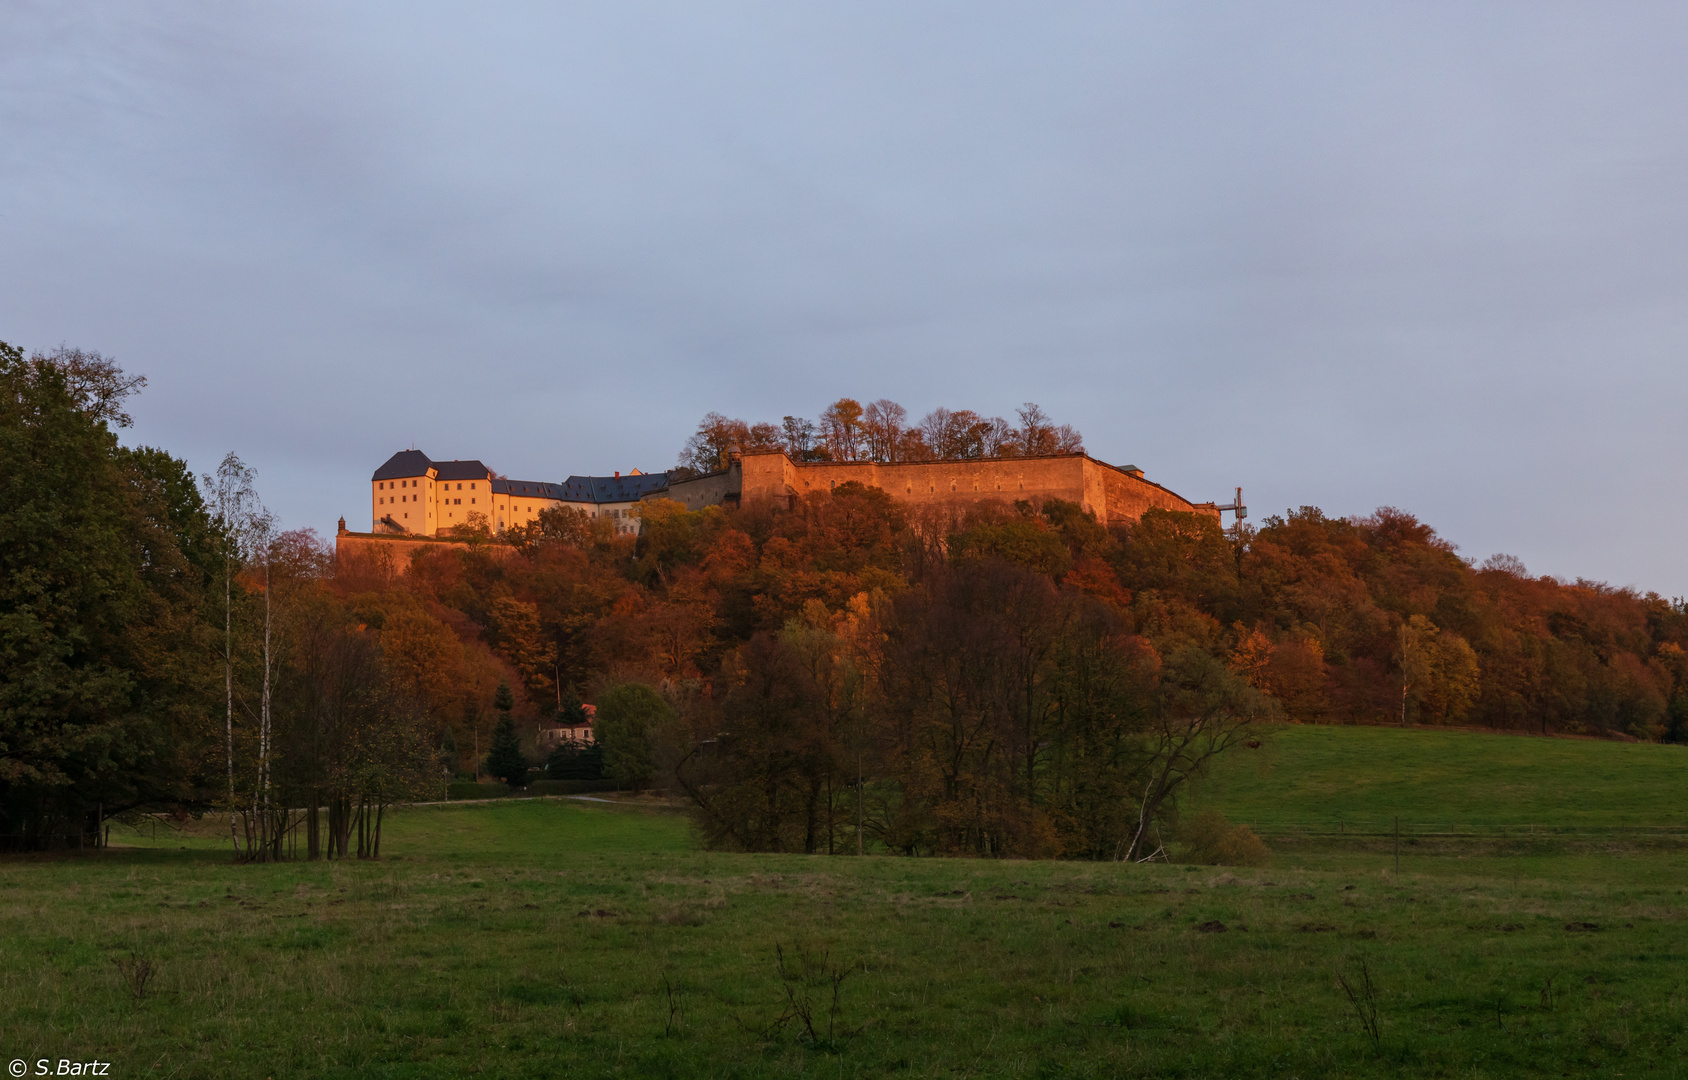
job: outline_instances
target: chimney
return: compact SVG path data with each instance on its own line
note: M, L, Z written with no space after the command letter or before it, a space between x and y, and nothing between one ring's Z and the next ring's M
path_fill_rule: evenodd
M615 478L619 479L621 475L619 471L615 471L614 476Z

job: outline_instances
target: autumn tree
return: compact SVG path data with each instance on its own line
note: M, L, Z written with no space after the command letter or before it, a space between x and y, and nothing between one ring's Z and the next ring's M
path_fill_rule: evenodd
M682 757L675 772L679 782L697 804L699 826L713 845L753 851L815 851L824 779L832 772L826 741L816 722L819 711L815 690L792 647L775 635L760 632L726 659L723 673L731 688L722 702L708 704L694 724L701 739Z
M560 702L560 685L556 646L543 631L538 605L504 595L492 601L486 612L488 638L492 645L516 669L531 700Z
M846 397L837 400L822 412L819 422L819 435L827 448L831 459L839 461L853 461L863 456L866 433L863 422L864 409L857 400Z
M816 444L817 430L814 422L798 416L787 415L782 418L781 431L781 448L794 461L809 461Z
M1209 653L1191 647L1167 659L1157 681L1153 707L1143 733L1134 786L1142 792L1136 826L1123 858L1140 860L1155 857L1164 842L1159 828L1169 804L1194 780L1205 775L1216 757L1245 739L1251 725L1274 715L1271 703Z
M726 469L731 452L751 452L782 449L786 446L789 433L770 423L751 423L729 418L719 412L711 412L706 415L680 452L678 464L701 474Z
M865 443L865 457L876 462L893 462L904 460L907 430L907 412L900 404L881 398L868 405L862 414L862 430Z

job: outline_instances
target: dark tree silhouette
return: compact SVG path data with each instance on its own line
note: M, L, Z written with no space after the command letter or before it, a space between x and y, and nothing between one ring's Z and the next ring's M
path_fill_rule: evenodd
M514 703L513 695L508 685L500 682L494 701L499 717L495 726L486 763L487 772L514 787L524 786L527 780L528 764L522 752L511 711Z

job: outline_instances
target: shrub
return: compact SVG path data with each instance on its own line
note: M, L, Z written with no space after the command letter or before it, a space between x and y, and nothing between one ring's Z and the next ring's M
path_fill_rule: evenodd
M534 781L527 788L530 795L567 795L614 791L620 787L617 781L600 779L594 780L559 779Z
M1178 837L1183 861L1206 865L1245 866L1263 866L1269 861L1270 851L1261 839L1247 826L1234 825L1217 811L1202 809L1179 824Z
M486 799L508 797L511 793L511 788L502 784L484 784L472 782L453 782L447 786L447 800Z
M660 730L672 720L673 714L666 701L655 689L641 683L626 683L609 690L600 699L594 724L596 741L603 747L604 772L637 791L642 789L654 776L653 748Z
M571 739L560 744L551 751L547 759L547 780L596 781L604 779L603 759L603 748L596 743L583 745Z

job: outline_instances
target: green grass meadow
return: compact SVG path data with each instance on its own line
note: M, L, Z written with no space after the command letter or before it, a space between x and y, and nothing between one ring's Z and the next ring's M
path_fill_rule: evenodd
M1220 759L1200 798L1238 821L1256 823L1268 832L1294 825L1386 820L1397 816L1412 823L1555 828L1642 826L1688 828L1688 746L1679 746L1493 734L1460 730L1297 725L1279 727L1265 734L1258 749L1241 748Z
M1268 868L746 855L700 852L684 816L651 808L558 799L411 808L389 817L380 862L235 866L208 821L186 833L118 834L104 853L0 860L0 1058L113 1062L109 1075L172 1077L967 1077L1688 1076L1688 845L1678 846L1688 759L1680 748L1361 728L1284 728L1215 769L1193 800L1256 826L1276 853ZM1396 817L1411 822L1397 873L1393 840L1358 825ZM137 960L155 971L143 994L132 989Z

